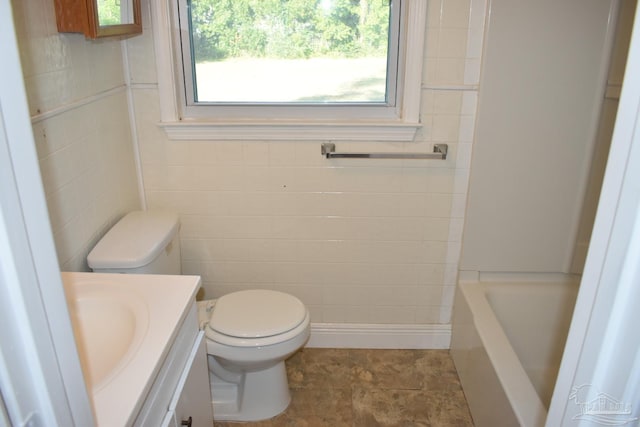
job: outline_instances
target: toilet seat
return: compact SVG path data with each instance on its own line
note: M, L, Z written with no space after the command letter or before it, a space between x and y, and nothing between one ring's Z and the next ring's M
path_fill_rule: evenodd
M309 316L308 312L298 326L284 333L261 338L245 338L229 336L218 332L214 330L207 324L205 331L205 336L210 342L220 344L231 347L250 347L255 348L274 345L282 343L298 336L299 335L304 333L309 327ZM208 343L207 348L210 348Z
M266 290L247 290L230 293L219 298L216 302L205 331L207 338L222 344L240 347L250 347L270 345L285 341L299 334L308 327L309 317L307 309L299 299L291 295L276 291Z

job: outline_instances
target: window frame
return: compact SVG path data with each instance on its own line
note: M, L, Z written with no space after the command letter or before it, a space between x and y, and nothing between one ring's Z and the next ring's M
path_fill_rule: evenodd
M398 72L400 61L399 48L401 44L401 34L400 30L403 26L403 20L407 18L403 13L403 0L390 1L389 40L387 58L387 69L385 95L386 100L382 102L360 102L330 103L312 102L308 103L294 102L196 102L195 97L196 88L194 64L191 31L184 31L190 24L190 16L188 3L193 0L177 0L177 14L181 27L181 36L179 53L182 59L179 71L184 82L182 100L184 107L184 116L196 118L205 117L224 117L230 119L249 117L272 119L282 117L299 118L312 117L326 119L333 119L347 116L352 119L385 119L397 117L396 108L397 102Z
M358 105L312 106L253 105L233 106L188 106L185 94L184 73L182 63L181 40L185 35L179 26L178 0L161 0L152 4L151 9L160 101L161 125L171 140L351 140L374 141L411 141L421 126L419 118L421 84L427 2L423 0L402 0L398 57L398 69L395 106L362 106Z

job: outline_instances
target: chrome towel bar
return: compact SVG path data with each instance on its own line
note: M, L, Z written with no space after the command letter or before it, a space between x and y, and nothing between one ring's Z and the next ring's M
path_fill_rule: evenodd
M427 159L446 160L448 149L448 144L434 144L433 153L387 153L383 152L375 153L357 153L335 152L335 144L331 143L322 143L321 148L321 152L327 159L336 158L364 158L387 159Z

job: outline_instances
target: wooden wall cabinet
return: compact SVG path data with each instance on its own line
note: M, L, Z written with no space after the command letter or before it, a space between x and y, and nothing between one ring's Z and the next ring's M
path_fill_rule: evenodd
M140 0L54 0L58 32L82 33L88 38L93 39L105 37L134 35L142 33L141 12Z

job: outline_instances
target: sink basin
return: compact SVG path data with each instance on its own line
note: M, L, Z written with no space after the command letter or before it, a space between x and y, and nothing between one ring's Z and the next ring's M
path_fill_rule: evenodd
M106 283L96 283L91 286L75 286L68 294L69 309L79 354L88 388L94 391L98 391L113 378L135 353L142 341L148 327L148 310L144 300L133 292L125 292L111 287Z
M87 390L91 399L97 427L130 426L134 424L163 362L187 313L195 310L195 295L200 285L200 278L196 276L186 276L63 272L61 275Z

